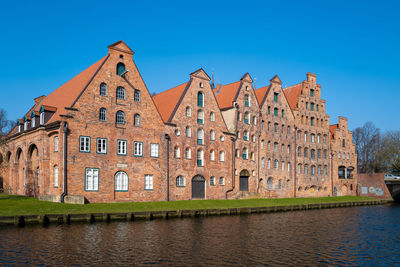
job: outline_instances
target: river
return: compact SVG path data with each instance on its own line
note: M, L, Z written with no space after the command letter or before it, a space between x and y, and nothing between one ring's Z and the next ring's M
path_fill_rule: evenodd
M400 205L390 205L356 207L233 216L229 216L146 221L63 225L43 227L37 226L28 226L21 228L10 226L0 228L0 265L39 265L44 266L65 265L69 266L80 265L113 265L117 266L154 264L180 266L184 265L209 266L288 265L328 265L355 266L400 265Z

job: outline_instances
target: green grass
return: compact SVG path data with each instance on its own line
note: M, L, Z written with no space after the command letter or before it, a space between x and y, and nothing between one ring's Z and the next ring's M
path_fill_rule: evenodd
M82 205L72 204L65 204L41 201L37 199L20 196L0 194L0 216L27 215L56 214L87 213L105 213L143 211L158 211L181 210L216 209L250 207L261 207L306 204L333 203L340 202L352 202L370 200L373 198L348 196L342 197L301 198L269 199L255 199L233 200L191 200L164 202L135 202L113 203L99 203Z

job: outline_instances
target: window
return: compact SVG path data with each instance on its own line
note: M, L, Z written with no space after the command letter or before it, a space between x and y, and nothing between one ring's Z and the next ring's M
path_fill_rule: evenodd
M274 144L274 152L278 152L278 144L276 141Z
M185 133L186 133L186 137L191 137L191 128L188 126L186 126Z
M175 133L176 136L180 136L180 130L179 129L175 129L174 133Z
M100 108L99 115L99 120L102 121L106 121L107 119L107 113L105 108Z
M311 138L311 142L314 143L315 141L315 134L311 134L310 136Z
M281 110L281 117L284 118L284 110Z
M304 142L307 142L307 133L304 133Z
M28 126L29 122L27 121L25 121L24 124L24 131L28 130Z
M116 124L124 124L126 123L125 118L125 113L122 111L117 111L116 116Z
M271 107L269 106L268 105L267 114L270 115L270 113Z
M204 107L204 94L202 92L198 92L197 105L200 107Z
M248 149L246 148L243 149L242 158L247 160L248 158Z
M278 170L279 166L279 163L277 159L275 159L274 162L274 169L277 170Z
M127 141L125 140L118 140L117 143L117 155L127 155Z
M115 174L115 191L118 192L128 191L128 176L124 171L120 171Z
M306 102L306 111L308 108L308 102Z
M33 117L31 114L31 127L34 128L36 127L36 118L33 114Z
M268 169L272 168L271 167L271 159L268 159L267 166Z
M204 166L204 154L203 150L199 149L197 152L197 166Z
M287 134L290 135L290 126L287 126Z
M211 130L210 133L210 140L213 141L215 140L215 134L214 130Z
M271 122L268 122L267 131L268 133L270 130Z
M310 110L313 111L314 111L314 103L310 103Z
M249 132L248 131L244 131L243 140L248 141L249 139Z
M220 141L224 142L223 141L225 140L225 136L223 135L220 136Z
M313 164L311 167L311 175L315 175L315 167Z
M319 148L317 151L317 158L320 159L321 157L321 151Z
M186 159L191 159L191 149L190 148L186 148L185 151L185 155Z
M308 157L308 148L304 148L304 157Z
M59 138L60 137L56 136L54 138L54 152L58 152L59 150Z
M281 146L281 152L284 153L284 149L285 147L283 143Z
M265 160L264 156L261 160L261 167L264 168L265 168Z
M345 147L345 139L343 139L342 142L342 147Z
M289 161L287 164L287 171L290 172L291 165Z
M238 158L240 157L240 153L239 149L236 149L235 152L235 157Z
M297 156L300 157L301 157L301 147L298 147L297 152Z
M136 102L140 102L141 98L140 100L140 90L135 89L134 92L134 101Z
M215 161L215 154L214 150L211 150L210 153L210 159L211 161Z
M300 140L301 136L301 131L298 131L297 134L297 139Z
M249 112L246 112L245 115L244 121L246 124L250 124L250 116Z
M141 157L143 156L143 143L141 142L134 142L134 156Z
M117 75L121 76L125 71L125 66L124 64L120 62L120 63L117 64L116 73Z
M298 169L297 167L298 174L301 174L302 170L301 171L302 167L301 164L298 164Z
M281 134L285 133L284 132L285 126L283 124L281 127Z
M237 138L240 139L241 137L239 130L237 133Z
M327 150L324 150L323 153L324 159L327 159Z
M311 117L310 121L310 125L313 126L314 126L314 117Z
M202 145L204 144L203 139L204 141L204 133L203 129L198 129L197 134L197 143L198 145Z
M215 182L215 178L216 177L212 176L210 178L210 186L215 186L216 180Z
M184 176L180 175L176 178L176 186L179 187L184 187L185 185L185 180Z
M267 188L268 190L272 190L273 188L273 177L272 179L271 177L267 179Z
M327 167L328 166L324 165L324 175L327 175Z
M98 138L97 141L97 153L102 154L106 154L107 152L107 139L103 138Z
M252 135L252 142L255 142L255 135Z
M341 156L341 152L338 152L338 157L340 160Z
M310 154L311 158L314 159L315 159L315 150L313 149L311 149Z
M140 115L139 114L135 114L134 117L134 126L139 127L140 125Z
M321 165L319 165L318 168L318 175L321 175Z
M221 186L225 185L225 181L224 177L220 177L219 180L219 185L223 185Z
M314 90L312 88L310 91L310 96L313 97L314 95Z
M316 105L316 110L318 113L319 109L319 105Z
M317 142L319 145L320 141L320 135L318 133L317 138Z
M45 115L43 110L41 113L40 111L40 125L44 125L45 122L44 121L45 117L43 116Z
M185 113L187 117L191 117L191 108L190 107L186 107L186 109Z
M276 122L274 125L274 132L277 133L278 133L278 125Z
M250 107L250 99L248 94L246 94L245 97L245 107Z
M264 149L264 140L261 140L261 149Z
M204 112L202 110L198 110L197 117L197 121L199 124L203 124L204 122Z
M99 181L99 169L95 168L86 168L85 175L85 191L98 191Z
M175 146L174 149L174 158L180 158L180 148L177 146Z
M323 138L323 144L326 144L326 135L324 135Z
M145 188L143 189L148 190L153 190L153 175L145 175Z
M116 92L116 96L117 100L125 100L125 89L122 87L117 87Z
M54 166L53 170L54 180L54 187L57 188L59 184L59 170L58 166Z
M281 162L281 170L284 171L285 169L285 163L283 162Z
M238 120L241 121L242 119L242 115L239 111L238 113Z
M223 151L220 151L219 154L219 160L220 162L224 162L225 158L225 156L223 155L225 155Z
M90 137L82 136L80 138L80 152L88 152L89 154L90 150Z
M100 95L103 96L107 96L107 85L105 83L101 83L100 86Z
M257 125L257 117L255 116L253 116L253 124L256 125Z
M278 93L275 92L274 95L274 102L278 102Z
M215 113L214 112L210 112L210 121L213 122L215 121Z
M150 156L153 157L158 158L159 156L159 144L151 143L150 146Z
M304 165L304 173L307 174L308 174L308 165Z
M278 116L278 108L274 108L274 116Z
M287 148L287 153L290 154L290 145L288 145Z

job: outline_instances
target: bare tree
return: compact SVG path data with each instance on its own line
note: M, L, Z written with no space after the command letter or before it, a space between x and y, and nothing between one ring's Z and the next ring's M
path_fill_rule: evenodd
M7 119L7 115L5 110L4 109L0 109L0 140L7 134L9 130L10 130L15 126L15 122L13 122Z

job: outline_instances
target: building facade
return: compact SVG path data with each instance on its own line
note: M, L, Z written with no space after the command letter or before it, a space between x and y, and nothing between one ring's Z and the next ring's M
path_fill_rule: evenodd
M321 86L316 83L316 75L307 72L307 79L299 84L285 88L277 75L272 78L269 85L258 89L253 88L253 78L247 73L237 82L215 86L203 68L191 73L187 82L155 95L151 96L133 59L134 53L122 40L109 46L107 55L48 95L36 98L33 106L0 143L0 186L8 193L39 197L54 201L64 201L66 196L83 198L88 202L155 201L198 199L301 197L344 195L354 195L357 191L356 163L357 157L351 134L347 128L347 119L340 117L337 125L329 126L329 116L325 112L325 100L321 100Z

